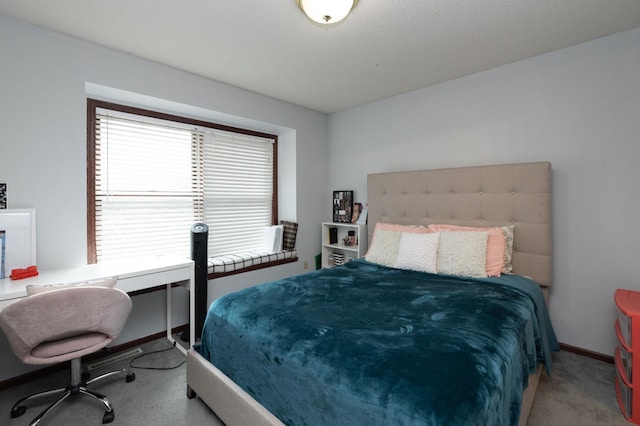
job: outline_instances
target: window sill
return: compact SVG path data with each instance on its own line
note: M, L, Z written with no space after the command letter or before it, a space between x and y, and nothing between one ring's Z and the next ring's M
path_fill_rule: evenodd
M295 251L283 251L271 253L265 252L252 252L229 255L210 257L208 260L208 279L213 279L246 272L275 266L294 262L298 261L297 252Z

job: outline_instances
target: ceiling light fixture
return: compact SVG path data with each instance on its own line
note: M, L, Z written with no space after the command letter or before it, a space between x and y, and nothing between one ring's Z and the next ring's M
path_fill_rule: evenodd
M344 19L358 3L358 0L296 0L298 7L312 20L318 23L326 25L329 24L334 24Z

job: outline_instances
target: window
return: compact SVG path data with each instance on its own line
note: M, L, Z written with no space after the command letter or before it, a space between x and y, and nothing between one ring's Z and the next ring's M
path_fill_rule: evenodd
M197 221L209 224L209 256L259 249L262 245L264 228L277 222L277 136L90 99L88 103L88 252L89 263L148 255L168 254L190 257L190 226Z

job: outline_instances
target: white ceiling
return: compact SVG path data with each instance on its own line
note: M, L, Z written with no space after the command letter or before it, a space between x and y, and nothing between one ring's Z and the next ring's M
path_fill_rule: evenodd
M327 113L335 112L590 40L640 26L640 0L361 0L347 19L332 27L322 27L306 18L293 0L113 0L0 0L0 14L128 53L268 96Z

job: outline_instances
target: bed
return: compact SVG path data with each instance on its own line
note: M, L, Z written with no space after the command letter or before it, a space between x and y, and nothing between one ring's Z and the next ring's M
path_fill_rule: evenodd
M551 368L549 351L558 349L544 301L551 283L551 168L548 162L376 174L368 175L369 233L375 239L377 223L422 227L439 224L479 227L514 226L512 263L513 275L485 278L470 278L400 269L364 260L246 289L217 299L209 311L201 346L188 352L187 367L188 397L199 396L227 425L338 424L526 424L541 370ZM482 324L480 331L467 329L470 324Z

